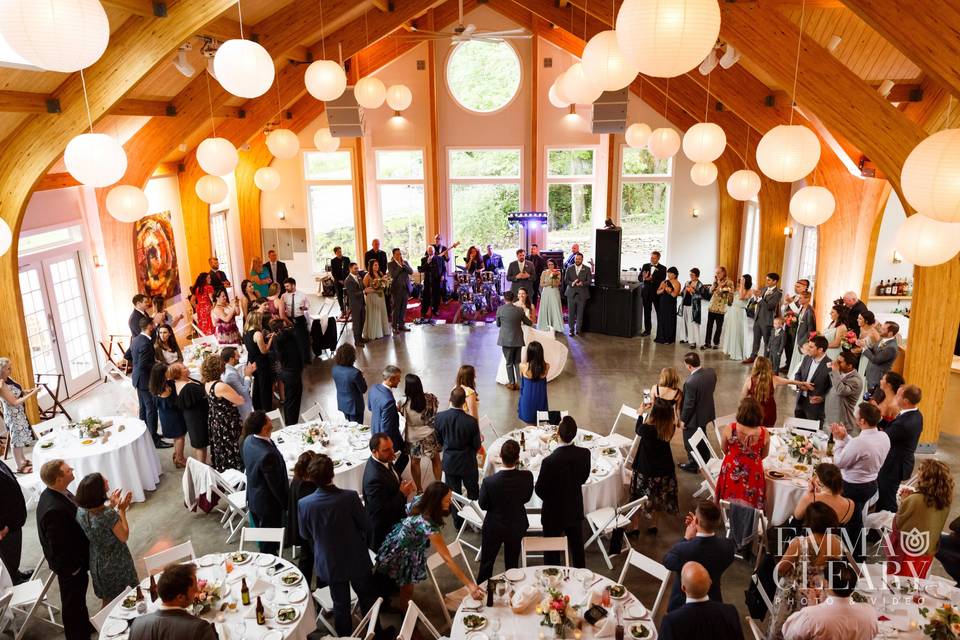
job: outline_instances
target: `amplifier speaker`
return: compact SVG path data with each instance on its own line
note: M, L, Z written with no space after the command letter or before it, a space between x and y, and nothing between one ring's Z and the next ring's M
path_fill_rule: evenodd
M595 283L599 286L618 287L620 283L620 272L622 231L619 227L610 229L596 229L596 236L595 265L596 266Z

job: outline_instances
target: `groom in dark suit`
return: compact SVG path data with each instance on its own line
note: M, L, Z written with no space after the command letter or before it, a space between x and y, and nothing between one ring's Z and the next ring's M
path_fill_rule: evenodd
M521 309L513 304L516 295L511 291L506 291L503 295L505 304L498 307L496 315L496 323L499 328L498 344L502 349L506 363L508 381L507 388L514 390L520 389L517 383L519 375L519 369L521 350L524 345L524 339L522 325L532 326L532 322Z
M362 347L366 342L362 336L363 329L365 318L365 309L364 286L359 274L359 266L355 263L350 263L349 268L349 273L344 282L344 289L348 302L351 314L354 342L357 347Z
M797 385L800 392L797 399L794 417L822 421L824 417L824 400L831 387L830 369L829 364L831 360L825 354L829 344L825 337L818 335L809 340L807 348L809 354L804 357L795 375L795 379L801 383Z
M688 455L688 463L679 465L682 470L696 474L699 468L691 453L692 448L689 443L690 438L699 430L706 432L706 426L716 418L714 399L717 378L715 370L710 368L701 368L700 356L694 352L688 352L684 357L684 362L690 374L684 383L683 390L683 399L680 418L683 434L684 446ZM709 457L709 449L702 443L698 450L704 461Z

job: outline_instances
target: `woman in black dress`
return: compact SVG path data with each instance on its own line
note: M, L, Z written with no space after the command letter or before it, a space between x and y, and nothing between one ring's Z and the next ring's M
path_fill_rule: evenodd
M149 382L149 391L156 399L162 436L168 439L174 439L174 445L172 458L176 468L185 468L186 460L184 454L186 427L183 415L177 404L177 397L175 385L169 378L169 366L163 362L156 362L151 371Z
M177 405L182 412L191 446L194 451L194 457L201 462L208 464L209 429L208 424L208 400L203 386L191 379L189 369L181 363L176 363L168 368L168 375L175 385Z
M313 564L314 558L312 542L304 539L300 536L298 505L300 499L307 496L316 491L317 485L306 475L310 463L317 454L312 451L308 450L301 453L294 467L293 476L288 489L287 536L291 543L299 548L299 554L297 560L297 566L305 578L308 589L312 591Z
M676 299L680 292L681 288L678 278L679 273L676 267L670 267L667 271L667 277L660 285L657 292L658 296L657 309L657 329L655 342L663 344L673 344L676 339L676 332L677 312Z
M635 432L640 438L638 449L633 465L633 477L631 485L631 493L633 500L645 496L649 499L647 513L651 519L647 531L652 534L657 534L657 523L659 511L674 515L679 514L678 501L678 487L670 443L676 429L676 416L673 404L661 398L655 398L645 421L642 415L637 422Z
M239 441L242 429L238 407L244 404L244 399L229 385L220 381L226 365L218 354L207 356L202 365L201 371L209 407L208 415L211 446L211 466L219 472L231 469L244 470Z
M258 310L253 310L246 316L244 328L243 343L247 351L249 363L258 365L253 375L252 401L254 409L270 412L273 408L273 395L274 373L270 355L273 337L266 338L263 328L263 314Z

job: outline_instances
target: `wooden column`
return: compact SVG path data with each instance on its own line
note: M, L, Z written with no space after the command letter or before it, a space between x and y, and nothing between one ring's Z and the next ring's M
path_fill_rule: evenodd
M761 178L761 189L758 195L760 226L758 274L754 274L754 281L758 286L762 286L764 275L772 271L782 275L785 249L783 230L789 219L789 205L791 185L770 180L758 172Z
M430 206L428 206L425 227L426 238L431 242L434 235L442 232L441 225L441 208L440 171L439 126L437 109L438 97L438 91L436 73L436 47L434 41L429 41L427 61L428 66L429 96L429 117L430 139L427 162L429 174L430 192Z
M363 146L361 138L354 138L350 144L352 151L354 178L353 183L354 187L355 209L354 215L356 226L356 240L358 247L357 256L362 256L365 252L367 246L366 217L366 199L364 165ZM341 143L341 147L347 146Z
M718 169L717 185L719 192L717 256L719 265L724 266L731 277L739 277L742 230L742 221L743 203L734 199L727 193L726 183L730 175L743 166L739 157L728 148L715 162Z
M617 194L618 180L617 147L615 134L608 134L608 145L607 156L608 154L606 185L606 207L607 217L613 220L615 224L619 224L620 212L616 206L618 201Z
M539 210L539 190L540 146L538 126L538 111L540 96L539 70L542 63L540 56L539 37L534 35L531 41L531 117L530 162L529 181L530 185L529 198L529 210ZM538 235L545 236L545 230Z

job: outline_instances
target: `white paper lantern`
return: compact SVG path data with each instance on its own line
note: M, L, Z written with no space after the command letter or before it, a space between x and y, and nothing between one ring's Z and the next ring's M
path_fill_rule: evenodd
M110 215L120 221L129 223L138 220L147 214L149 207L148 199L143 190L131 185L119 185L112 188L107 195L105 204Z
M740 169L729 176L727 183L727 191L732 198L739 201L745 201L750 200L757 196L761 187L761 180L759 175L752 170Z
M908 156L904 164L901 176L904 195L909 204L922 214L932 219L944 222L960 222L960 129L946 129L930 135L914 148Z
M32 65L51 71L70 73L90 66L102 56L108 44L110 33L108 18L99 0L4 0L0 5L0 34L13 50Z
M248 40L232 39L221 44L214 57L214 67L215 77L224 89L233 95L250 99L263 95L273 84L275 73L274 63L269 53L259 44Z
M664 127L653 130L648 140L647 145L649 151L655 158L662 159L670 158L676 154L680 148L681 144L681 140L677 131L669 127Z
M817 226L828 220L832 215L835 209L836 203L834 196L827 188L819 186L807 186L800 189L792 196L789 206L790 215L799 223L808 226Z
M389 86L386 93L386 101L389 107L395 111L403 111L411 105L413 97L410 89L406 85L400 84Z
M374 109L378 108L384 103L386 96L386 88L383 82L376 77L368 76L358 81L354 88L354 94L358 104L367 109Z
M691 167L690 174L691 181L698 186L707 186L714 183L717 177L718 171L716 165L712 162L698 162Z
M701 163L712 162L721 156L726 146L726 138L725 133L721 127L714 123L696 123L684 135L682 144L685 155L695 163Z
M239 162L239 156L237 150L230 141L224 138L217 137L204 139L197 148L196 156L199 165L206 173L217 176L224 176L229 174L235 169Z
M953 258L960 250L960 224L939 221L918 213L909 216L896 232L895 239L895 248L908 261L918 266L932 266L941 264Z
M586 76L581 63L575 63L564 73L558 81L559 92L564 96L569 99L571 104L591 104L603 93L602 89Z
M255 186L262 191L274 191L280 186L281 178L278 170L272 167L262 167L255 172L254 179Z
M8 252L12 245L12 233L10 228L6 221L0 218L0 258Z
M310 64L306 71L304 79L307 91L315 98L322 101L330 101L338 99L345 91L347 80L344 70L340 65L331 60L319 60Z
M645 148L652 132L650 127L645 123L634 123L629 126L625 133L625 139L627 144L632 148Z
M221 177L213 175L205 175L198 180L195 186L196 195L204 202L210 204L216 204L222 202L226 197L228 193L228 187L226 182Z
M298 137L295 133L287 129L275 129L269 133L266 137L265 143L268 149L274 157L282 159L289 159L295 157L299 151L300 146Z
M657 77L674 77L690 71L699 65L715 45L719 34L721 18L717 0L624 0L616 19L616 33L620 50L627 59L635 64L640 73Z
M562 80L565 74L566 73L561 73L552 84L555 89L555 94L559 102L563 102L568 106L573 103L572 98L563 91Z
M557 93L557 84L555 81L551 86L548 92L548 98L551 104L555 107L560 109L564 109L568 107L570 103L560 99Z
M624 56L620 49L615 31L609 30L598 33L586 44L581 57L581 62L586 75L604 91L616 91L628 86L637 77L638 67L634 61Z
M793 182L803 178L813 171L819 160L821 149L818 137L809 128L799 125L778 125L766 133L761 139L756 148L756 157L759 168L768 177L779 182Z
M340 141L340 137L333 137L329 129L330 128L322 128L317 131L314 137L314 143L317 150L324 152L332 152L339 149Z
M127 159L124 149L113 137L99 133L88 133L76 136L68 144L65 150L64 157L67 170L81 184L93 187L104 187L114 184L124 177L127 167Z

